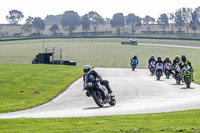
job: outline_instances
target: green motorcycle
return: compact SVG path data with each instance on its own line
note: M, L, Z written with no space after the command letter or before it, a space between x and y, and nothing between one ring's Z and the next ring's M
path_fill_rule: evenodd
M183 68L183 69L182 73L183 71L182 76L183 74L182 78L183 82L185 82L187 88L190 88L190 85L193 77L192 76L192 72L191 68L189 68L186 64Z

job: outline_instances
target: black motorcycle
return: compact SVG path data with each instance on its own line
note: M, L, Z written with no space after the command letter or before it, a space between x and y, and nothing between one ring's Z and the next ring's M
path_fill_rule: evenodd
M100 81L96 80L93 75L89 74L88 73L85 77L84 90L88 91L86 92L87 96L92 96L95 102L99 107L103 107L104 105L104 104L108 103L112 106L115 106L116 102L115 97L109 95L107 90L105 86L100 84Z

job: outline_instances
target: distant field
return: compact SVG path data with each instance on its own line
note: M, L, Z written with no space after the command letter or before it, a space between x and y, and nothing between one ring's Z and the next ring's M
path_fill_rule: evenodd
M126 68L130 67L130 59L134 54L138 55L140 62L138 68L143 68L141 69L147 68L147 63L148 59L151 55L160 56L164 58L167 56L170 56L172 60L177 54L181 55L186 54L188 58L192 61L193 65L199 66L199 60L200 54L199 49L179 48L168 47L148 46L143 46L137 45L139 46L121 45L120 42L123 41L128 41L128 39L113 38L111 39L48 39L44 40L44 46L53 47L63 47L63 60L71 60L76 61L78 66L82 66L86 64L89 64L95 67L115 67ZM39 52L43 52L43 40L28 40L24 41L20 41L0 42L0 63L8 63L27 64L31 64L31 59L35 57ZM139 43L166 44L184 45L195 46L200 46L199 41L190 41L158 40L138 39Z

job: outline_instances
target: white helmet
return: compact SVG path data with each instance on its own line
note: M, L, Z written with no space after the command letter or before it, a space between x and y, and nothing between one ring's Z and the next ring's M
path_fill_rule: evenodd
M84 73L86 73L90 71L91 70L91 66L89 65L85 65L83 69Z

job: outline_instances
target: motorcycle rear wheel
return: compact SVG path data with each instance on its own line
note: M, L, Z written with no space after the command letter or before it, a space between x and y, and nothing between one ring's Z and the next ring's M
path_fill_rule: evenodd
M116 100L112 98L111 98L109 103L111 106L115 106L116 102Z

